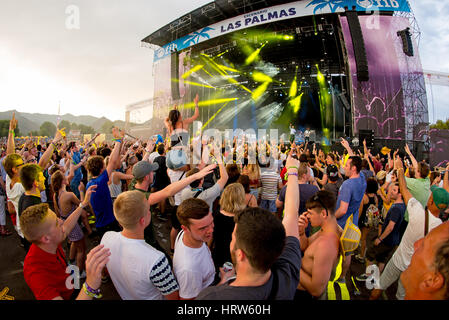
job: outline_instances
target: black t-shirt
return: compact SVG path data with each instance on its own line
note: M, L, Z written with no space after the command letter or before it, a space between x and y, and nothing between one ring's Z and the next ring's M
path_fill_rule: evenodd
M153 187L157 189L157 190L161 190L168 186L170 183L170 179L167 173L166 158L165 156L159 156L154 159L153 163L158 163L159 167L155 172L154 175L154 180Z
M398 204L394 204L391 206L383 223L382 232L383 233L390 221L395 222L394 228L390 234L384 239L382 241L384 244L393 247L400 244L400 229L404 216L406 210L406 206L403 202Z
M200 292L196 300L268 300L272 292L274 275L276 273L277 283L274 287L277 287L274 298L276 300L293 300L299 281L301 262L301 256L299 240L294 237L287 237L284 248L280 256L275 262L271 268L272 274L269 280L264 284L260 286L238 287L230 286L229 282L222 285L209 287Z
M31 206L42 203L41 198L36 196L28 195L26 195L25 193L20 197L18 205L19 215L20 216L24 210Z
M226 216L217 211L214 216L214 230L213 234L214 242L214 246L212 252L212 256L216 269L224 264L224 262L231 262L230 249L230 243L232 239L232 234L235 225L234 218Z

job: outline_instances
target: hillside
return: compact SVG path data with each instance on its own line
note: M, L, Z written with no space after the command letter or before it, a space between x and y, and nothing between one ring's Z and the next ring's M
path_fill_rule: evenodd
M43 122L48 121L56 124L58 117L59 116L51 114L31 113L26 113L20 112L13 110L9 110L4 112L0 112L0 120L10 120L14 111L16 118L18 121L18 126L21 133L26 134L32 131L38 131ZM84 115L80 116L76 116L71 114L65 114L61 116L61 120L66 120L72 123L81 124L93 127L98 132L105 122L111 121L105 117L98 118L93 116L88 116ZM117 126L123 128L126 122L120 120L112 122Z

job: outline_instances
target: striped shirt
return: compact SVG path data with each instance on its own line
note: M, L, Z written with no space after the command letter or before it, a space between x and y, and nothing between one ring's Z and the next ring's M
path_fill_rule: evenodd
M280 175L275 171L271 170L262 170L261 175L261 182L262 186L261 197L262 200L276 200L278 191L278 186L281 181Z
M107 268L115 288L120 296L124 300L162 300L167 295L179 290L179 287L167 259L163 253L157 250L148 244L142 239L132 239L125 237L119 232L110 231L105 233L101 241L105 248L110 249L111 254L107 264Z

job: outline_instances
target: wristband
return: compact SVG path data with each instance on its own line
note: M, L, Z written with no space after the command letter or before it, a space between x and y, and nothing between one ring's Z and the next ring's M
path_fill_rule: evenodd
M300 170L299 169L299 168L295 166L291 166L287 168L287 170L292 169Z
M122 140L121 139L117 139L113 138L112 140L117 142L122 143Z
M380 237L377 237L377 239L381 242L384 240L380 239Z
M99 299L102 298L102 293L101 295L100 289L94 290L96 289L91 288L87 283L88 282L84 282L83 287L83 289L86 294L87 295L93 298Z
M296 172L288 172L287 174L288 176L292 175L296 175L294 176L298 177L298 173Z

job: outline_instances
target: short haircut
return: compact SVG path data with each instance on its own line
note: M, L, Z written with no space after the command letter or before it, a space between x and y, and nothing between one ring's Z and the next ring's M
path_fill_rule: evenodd
M446 239L439 247L436 251L434 262L435 269L443 276L444 280L445 289L444 294L444 298L445 300L449 300L449 240L447 237Z
M160 143L157 147L157 152L160 154L158 155L162 155L165 151L165 145L162 143Z
M308 174L309 172L309 168L306 163L300 163L298 170L298 177L299 179L303 177L303 176Z
M110 148L106 147L105 147L100 150L102 151L98 151L101 156L105 157L111 154L112 152L112 150Z
M304 153L302 153L299 158L299 161L302 163L308 163L308 158L306 154Z
M114 215L121 226L126 229L133 229L137 225L139 221L146 214L145 210L149 208L142 204L145 202L146 198L144 193L137 190L123 192L119 195L114 202L113 207Z
M328 213L334 216L336 204L336 199L334 194L330 192L325 190L321 190L313 196L309 198L309 199L306 203L306 209L318 208L323 209L327 209Z
M427 177L428 176L430 172L430 168L428 164L426 162L422 161L418 163L418 170L420 174L423 179Z
M15 153L7 155L3 161L3 166L6 172L11 179L13 178L14 174L12 170L19 162L19 161L23 163L24 162L22 158L19 154Z
M200 171L198 168L193 168L186 173L186 177L188 177L197 173ZM193 181L190 185L191 188L197 188L199 185L201 181L201 179L200 179Z
M198 220L202 219L209 214L209 206L204 200L196 198L190 198L185 200L178 206L176 214L180 224L186 227L190 227L190 223L189 219Z
M240 183L243 187L245 191L246 194L250 193L250 179L248 175L240 175L239 180L238 178L238 183Z
M286 235L285 230L280 220L267 210L256 207L257 208L247 208L234 216L234 220L236 224L235 233L235 248L243 250L251 266L259 272L264 273L268 271L279 256L284 248Z
M245 195L245 191L243 187L240 183L232 183L227 186L224 189L219 202L221 209L227 212L234 213L238 213L246 208Z
M27 164L22 167L21 168L19 173L21 182L25 190L28 191L32 189L35 181L38 181L39 177L39 173L42 173L42 169L39 165L35 164Z
M87 165L87 169L90 174L95 177L100 175L101 172L104 167L104 159L102 156L96 155L98 156L93 156L88 159Z
M355 166L358 174L359 173L360 173L362 166L362 159L358 156L352 156L348 158L351 160L350 168L351 167Z
M91 146L88 150L88 154L89 156L93 156L96 150L97 149L93 146Z
M20 223L21 229L26 239L31 242L35 243L44 235L46 230L43 227L43 223L49 212L49 207L47 203L43 203L35 205L29 207L23 211L20 217Z

